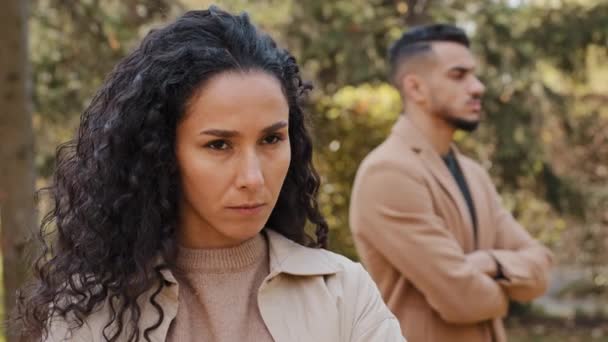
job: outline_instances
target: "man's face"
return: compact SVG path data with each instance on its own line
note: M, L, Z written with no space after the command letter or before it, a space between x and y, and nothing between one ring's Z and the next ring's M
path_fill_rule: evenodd
M435 61L426 78L428 89L428 101L430 114L435 115L446 121L455 128L473 132L480 122L482 113L481 98L485 91L485 87L475 74L476 61L468 48L460 44L449 42L435 42L432 46Z

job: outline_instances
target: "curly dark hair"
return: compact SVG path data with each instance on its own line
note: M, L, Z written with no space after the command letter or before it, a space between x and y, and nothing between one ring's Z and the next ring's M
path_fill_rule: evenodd
M174 149L176 126L184 114L187 102L206 80L222 72L260 70L279 80L289 106L289 135L291 147L291 162L277 203L265 226L302 245L326 248L328 227L318 208L316 197L320 181L312 163L312 142L307 127L307 120L300 105L301 96L311 88L301 80L295 58L251 24L247 14L233 15L211 6L208 10L188 12L166 27L151 31L134 51L120 62L109 75L82 116L77 138L58 147L56 168L50 192L54 205L43 221L40 232L44 245L43 254L34 265L34 280L20 300L18 320L31 336L48 336L48 322L52 317L69 318L78 328L97 306L108 300L113 303L103 335L107 341L115 341L126 332L130 341L139 341L142 332L147 341L149 331L156 329L163 320L163 311L155 302L159 320L151 327L138 327L141 310L136 299L150 290L158 294L165 284L160 271L172 264L176 255L177 200L180 192L179 177ZM304 233L307 224L316 228L316 240Z

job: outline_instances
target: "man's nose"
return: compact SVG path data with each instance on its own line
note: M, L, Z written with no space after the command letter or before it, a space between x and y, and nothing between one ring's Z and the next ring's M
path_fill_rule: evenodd
M473 95L479 96L483 95L485 92L486 87L485 86L477 77L473 77L473 79L470 90Z

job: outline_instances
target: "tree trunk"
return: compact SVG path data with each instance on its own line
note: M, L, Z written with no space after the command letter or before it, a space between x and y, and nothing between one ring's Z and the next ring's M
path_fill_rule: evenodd
M4 299L4 311L5 317L13 310L16 300L16 292L23 283L28 269L25 256L27 238L37 222L34 206L35 173L34 166L34 138L32 125L30 73L28 59L28 1L20 0L4 0L0 15L0 101L1 105L0 118L0 232L3 265ZM17 337L8 337L6 341L17 341Z

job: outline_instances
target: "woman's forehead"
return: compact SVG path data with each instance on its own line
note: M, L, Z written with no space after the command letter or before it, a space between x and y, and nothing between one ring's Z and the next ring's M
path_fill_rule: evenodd
M195 129L203 130L208 129L216 129L238 131L260 130L281 121L288 120L289 107L279 82L275 77L266 73L254 71L255 72L228 72L217 75L208 81L197 93L190 102L183 124L191 126Z

